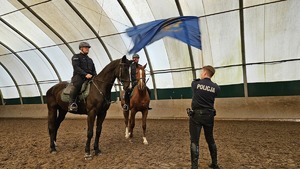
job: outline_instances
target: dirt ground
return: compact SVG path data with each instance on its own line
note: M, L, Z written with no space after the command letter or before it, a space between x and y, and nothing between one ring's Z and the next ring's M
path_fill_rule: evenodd
M147 138L150 145L143 145L142 140L142 135L141 120L137 120L133 138L131 143L125 137L125 133L124 124L122 119L118 120L107 119L104 121L100 144L102 154L98 156L94 156L92 160L88 161L84 161L84 149L86 138L86 119L67 119L63 122L59 131L57 140L58 148L58 154L49 154L49 140L46 119L0 119L0 168L10 169L15 168L21 169L24 168L51 168L55 169L68 168L124 168L128 169L137 168L190 168L188 120L147 120ZM218 149L218 157L221 168L228 169L277 169L281 168L292 169L300 168L300 123L294 122L228 121L215 121L215 138ZM201 133L201 138L199 168L205 169L210 161L208 149L204 139L203 133Z

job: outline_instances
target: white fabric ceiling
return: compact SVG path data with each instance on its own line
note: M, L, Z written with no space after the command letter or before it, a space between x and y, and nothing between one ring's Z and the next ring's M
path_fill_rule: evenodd
M243 67L242 40L240 24L241 19L239 10L240 0L166 0L162 1L152 0L91 0L87 1L79 0L7 0L1 1L0 12L0 89L4 98L34 97L44 95L51 86L60 81L69 81L72 75L72 66L70 60L73 54L78 52L78 45L80 41L88 41L92 47L89 55L94 61L98 73L112 60L117 59L126 54L130 58L127 52L132 46L131 40L124 32L126 28L143 23L155 20L179 16L181 10L183 15L199 16L202 42L202 50L191 47L191 54L187 45L179 41L169 38L162 39L148 46L139 52L141 64L148 63L148 86L153 89L189 87L192 79L199 76L199 69L204 65L210 64L217 68L217 72L213 79L218 85L240 84L244 83ZM246 75L247 83L300 80L300 70L295 68L300 67L300 12L300 0L281 1L269 0L243 0L244 11L244 31Z

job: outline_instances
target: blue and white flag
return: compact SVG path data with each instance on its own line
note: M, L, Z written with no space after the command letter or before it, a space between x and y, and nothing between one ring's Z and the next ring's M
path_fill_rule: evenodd
M146 23L133 27L126 29L127 35L132 38L134 44L133 48L128 53L136 53L146 46L166 36L174 38L179 40L190 45L199 49L202 49L201 42L201 35L199 25L199 18L195 16L181 16L183 17L178 17L166 19L158 20Z

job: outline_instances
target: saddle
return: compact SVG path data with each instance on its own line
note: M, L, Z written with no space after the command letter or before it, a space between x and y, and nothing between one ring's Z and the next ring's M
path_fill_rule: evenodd
M77 97L77 101L80 101L78 102L85 100L85 99L88 95L90 90L91 81L85 81L82 85L81 89ZM69 102L69 96L71 88L73 85L73 83L69 83L66 87L61 94L61 100L64 102Z

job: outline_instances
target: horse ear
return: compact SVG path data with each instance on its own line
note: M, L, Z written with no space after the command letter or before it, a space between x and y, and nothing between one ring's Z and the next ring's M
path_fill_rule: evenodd
M121 59L121 63L131 64L133 61L134 60L128 60L125 54Z
M145 69L147 65L147 63L142 67Z
M126 55L124 55L121 60L122 60L122 63L126 63L127 57L126 59Z

